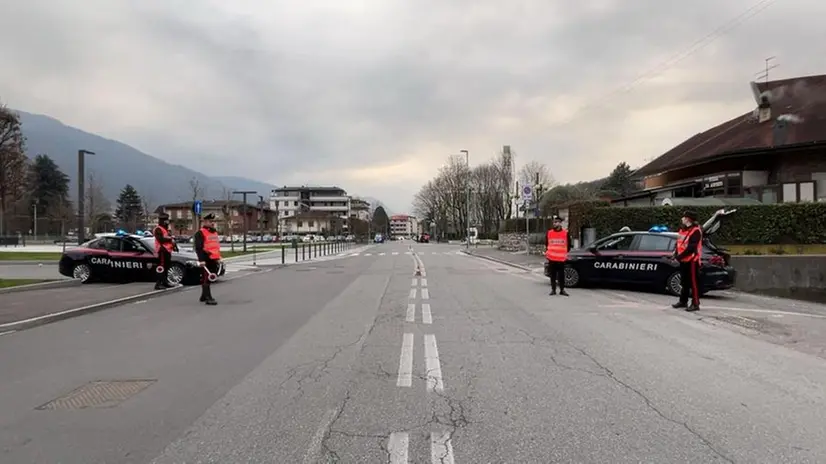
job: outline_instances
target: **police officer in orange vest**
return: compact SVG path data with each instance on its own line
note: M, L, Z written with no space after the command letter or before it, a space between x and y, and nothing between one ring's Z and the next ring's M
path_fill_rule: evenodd
M562 227L563 219L558 216L554 216L552 228L547 231L546 238L546 249L545 256L548 262L550 280L552 289L549 295L557 295L557 284L559 288L559 294L563 296L568 296L564 286L565 278L564 273L565 263L568 253L571 249L572 243L568 231Z
M215 227L215 214L209 213L202 218L202 228L194 234L194 249L203 268L203 273L201 281L202 289L200 301L208 305L217 305L217 301L213 297L211 293L211 278L217 274L219 270L221 260L219 236Z
M155 289L158 290L175 287L168 282L168 271L172 253L176 247L175 242L170 233L169 226L169 216L163 212L158 218L158 226L154 229L153 233L155 240L155 250L159 260L156 270L157 279Z
M702 229L698 223L696 213L687 210L683 215L675 252L672 257L679 262L682 289L679 301L671 307L676 308L686 308L686 311L699 311L700 277L699 271L701 262L703 234ZM689 294L692 298L689 305Z

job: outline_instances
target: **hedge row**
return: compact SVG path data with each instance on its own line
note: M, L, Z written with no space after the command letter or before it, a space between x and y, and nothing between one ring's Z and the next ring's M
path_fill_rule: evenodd
M793 245L826 244L826 203L786 203L788 204L736 206L737 212L727 218L715 236L715 242L722 244L737 245L773 244ZM686 207L655 207L602 207L591 210L584 221L584 226L596 228L598 238L619 231L624 225L634 230L646 230L654 225L665 225L671 228L677 228L684 209L690 209L698 214L701 223L705 222L721 206Z
M826 244L826 203L790 203L786 204L735 206L737 212L727 218L715 237L716 243L734 245L745 245L768 244L791 245ZM603 237L619 231L622 227L627 226L634 230L646 230L655 225L665 225L675 230L685 209L691 209L697 213L702 224L721 206L675 207L664 206L650 207L606 207L596 203L569 207L569 226L572 232L584 227L596 227L597 237ZM525 218L507 220L501 230L505 233L525 233ZM542 233L550 227L551 219L530 219L530 233Z

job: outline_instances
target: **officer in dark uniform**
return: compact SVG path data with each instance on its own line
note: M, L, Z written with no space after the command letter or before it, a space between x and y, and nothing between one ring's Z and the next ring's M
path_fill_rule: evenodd
M682 289L679 301L671 306L675 308L683 308L687 311L699 311L700 277L700 270L703 236L702 227L697 223L697 214L691 211L685 211L682 218L676 248L672 257L679 262ZM692 299L689 305L689 295Z
M163 212L158 218L158 223L153 232L155 240L155 250L158 256L159 261L156 270L157 279L155 289L158 290L175 287L168 282L168 271L171 260L172 251L176 248L175 242L170 232L169 225L169 216Z
M203 273L201 282L202 288L202 292L199 301L203 302L208 305L217 305L217 301L213 297L211 293L211 277L216 275L219 272L221 260L219 236L215 227L215 214L209 213L202 218L202 227L194 234L194 249L203 268Z

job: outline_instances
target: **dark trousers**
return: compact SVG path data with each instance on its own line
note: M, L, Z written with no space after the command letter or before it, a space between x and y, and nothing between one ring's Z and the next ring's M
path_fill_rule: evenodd
M159 268L156 268L156 271L161 271L156 273L157 277L156 284L158 286L167 285L168 274L169 266L171 262L171 253L162 247L159 252Z
M207 260L203 269L201 278L202 294L202 298L212 298L211 291L211 283L208 278L209 273L217 274L219 270L219 262L215 260Z
M552 290L556 291L558 285L560 291L564 291L565 287L565 278L564 274L565 264L564 262L549 261L550 277Z
M680 303L688 303L690 295L692 304L698 306L700 302L699 297L700 290L699 283L699 264L695 261L688 262L680 262L680 269L682 288L680 299Z

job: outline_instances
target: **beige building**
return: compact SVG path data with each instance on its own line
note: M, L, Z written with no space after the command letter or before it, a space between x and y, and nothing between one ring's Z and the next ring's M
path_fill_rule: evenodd
M318 231L312 232L309 229L314 229L316 223L327 224L326 229L331 229L330 225L342 222L346 231L347 225L347 219L350 215L350 198L345 190L338 187L286 186L271 190L270 201L270 208L278 219L279 227L283 234L298 233L298 229L308 229L305 233L322 233ZM310 227L310 223L315 225Z
M395 215L390 217L390 233L392 237L412 237L419 234L419 225L415 216L405 215Z

